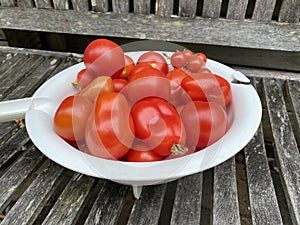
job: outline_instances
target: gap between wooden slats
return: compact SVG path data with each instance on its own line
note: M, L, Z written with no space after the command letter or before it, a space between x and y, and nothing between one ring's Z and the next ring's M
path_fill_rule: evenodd
M202 15L203 17L212 18L219 18L220 16L221 8L222 4L222 0L204 0L203 5L203 10Z
M134 13L137 14L150 14L151 8L151 0L134 0Z
M300 15L300 1L298 0L284 0L282 3L279 14L279 21L282 22L299 23Z
M275 8L276 0L256 0L254 9L252 17L253 20L260 21L269 21L272 19L273 13Z
M275 147L275 151L279 164L280 172L287 201L292 219L295 224L300 224L300 156L299 151L291 125L288 114L282 91L281 81L274 79L263 79L264 90L266 94L266 100L268 108L268 112L272 129L273 136Z
M109 5L108 0L92 0L91 2L92 10L98 12L108 12L109 8ZM115 3L120 1L118 1L113 1L113 6L118 3ZM121 1L125 3L123 4L127 4L123 1Z
M188 176L180 179L177 183L177 188L176 190L174 203L173 207L171 220L170 224L174 225L181 224L200 224L201 205L202 193L202 173L196 173L198 174Z
M43 222L42 225L49 224L76 224L78 218L83 208L86 201L88 195L95 181L95 179L91 177L76 173L72 178L57 200L53 207Z
M11 200L19 196L26 186L24 184L30 177L35 168L41 164L44 157L40 151L33 146L29 149L20 157L20 158L11 165L9 169L1 176L0 189L0 213L4 210Z
M196 16L197 6L197 0L180 0L179 3L179 8L178 12L179 16L184 17L190 17L192 18Z
M129 225L146 224L158 224L160 213L164 198L167 185L168 184L161 184L163 185L144 186L142 192L142 193L139 199L135 201L127 224Z
M226 17L227 19L242 20L245 18L247 8L248 0L229 0L227 12Z
M160 0L156 1L156 13L157 15L165 17L170 16L173 14L174 5L174 1L172 0Z
M245 153L245 157L247 177L248 184L251 213L253 225L268 224L274 224L278 225L283 224L272 179L271 176L267 160L266 150L264 144L263 133L261 125L255 135L244 149Z
M219 165L214 168L214 179L213 202L213 224L232 225L236 224L236 225L240 224L240 218L238 202L237 186L236 179L235 160L234 156L223 163Z
M50 197L52 193L58 179L62 173L63 169L62 167L54 163L50 163L44 170L32 183L20 198L15 204L5 217L5 218L1 223L1 225L7 225L16 224L21 225L32 224L38 216L42 210L42 209Z

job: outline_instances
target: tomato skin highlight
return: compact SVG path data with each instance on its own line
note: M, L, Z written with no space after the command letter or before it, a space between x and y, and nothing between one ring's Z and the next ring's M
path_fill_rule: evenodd
M135 67L135 63L131 57L127 55L124 55L125 63L124 69L123 70L120 76L119 77L119 78L128 79L128 77L132 71L133 71Z
M94 110L91 116L88 120L87 125L85 131L85 139L87 147L86 152L92 155L103 158L110 159L119 159L125 155L129 150L134 140L134 136L135 130L131 114L130 113L130 107L126 98L122 94L115 92L112 93L102 94L98 96L96 100Z
M164 99L156 97L150 97L141 100L134 105L133 106L131 111L135 128L136 137L138 138L148 146L156 153L162 156L169 156L171 153L171 148L174 144L178 144L185 145L185 130L180 117L176 110L169 102Z
M96 76L110 76L113 78L117 78L122 74L125 64L124 52L120 46L114 42L106 39L96 39L88 44L84 52L83 60L88 72Z
M228 126L228 121L226 112L220 104L213 102L194 101L185 105L182 109L180 115L184 125L187 132L187 145L192 148L200 150L212 144L218 140L226 133Z
M92 103L87 99L83 97L79 96L69 96L62 101L55 113L54 118L54 129L57 134L64 139L68 141L74 142L82 140L84 137L84 132L86 124L87 119L92 111L93 107Z

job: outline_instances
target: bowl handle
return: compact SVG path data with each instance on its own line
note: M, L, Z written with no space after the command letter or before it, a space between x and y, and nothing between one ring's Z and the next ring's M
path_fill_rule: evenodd
M20 119L24 119L25 117L25 113L32 108L33 100L32 96L28 98L24 98L13 100L6 101L0 102L0 122L12 121L13 120Z

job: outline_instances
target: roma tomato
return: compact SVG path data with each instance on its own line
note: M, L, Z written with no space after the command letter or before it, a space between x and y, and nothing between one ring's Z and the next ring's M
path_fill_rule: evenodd
M128 81L124 79L112 79L112 80L114 87L115 92L120 92L124 89L122 88L125 88L128 83Z
M144 53L138 58L137 62L137 66L139 64L148 64L152 66L152 67L161 71L162 73L167 74L169 70L167 61L166 60L163 55L160 54L160 53L153 51L149 51Z
M101 76L96 78L91 82L83 89L77 94L80 96L82 96L87 98L92 102L94 102L96 98L97 98L99 94L109 93L114 92L114 85L111 77L107 76Z
M160 155L157 154L153 151L146 145L142 143L137 143L139 144L134 144L127 154L125 160L129 162L146 162L159 161L163 159Z
M90 154L99 157L109 159L119 159L125 155L129 150L134 140L134 126L132 118L130 111L130 107L126 98L122 94L115 92L112 93L102 94L96 99L95 106L90 118L88 120L85 131L85 139L87 147L85 151Z
M59 106L54 116L54 129L57 134L64 139L70 141L78 141L84 139L84 132L87 119L92 111L93 105L89 100L83 97L79 96L71 96L64 99Z
M124 53L121 47L116 43L106 39L97 39L88 44L84 52L83 60L88 72L94 75L99 76L105 75L106 76L110 76L113 78L119 77L124 69L125 63Z
M156 96L164 99L169 100L170 98L171 92L171 88L169 79L160 71L151 67L152 68L145 68L136 73L129 81L129 82L125 89L122 90L122 94L123 92L133 104L134 103L144 98Z
M184 146L185 142L185 130L180 117L175 108L167 101L161 98L155 97L149 97L142 100L133 105L132 109L132 113L133 121L135 126L136 136L139 140L143 142L148 146L156 153L162 156L170 156L172 148L176 144Z
M119 78L128 79L128 77L131 72L135 67L135 63L131 57L127 55L124 55L125 63L124 69L123 70L120 76L119 77Z
M228 105L231 100L231 88L230 84L227 80L222 77L215 74L203 73L198 73L184 78L181 83L182 88L186 91L186 93L192 100L197 101L195 100L203 101L216 102L224 106Z
M181 118L187 133L187 147L195 149L202 149L212 144L218 140L226 133L228 125L228 121L226 112L220 104L213 102L194 101L189 103L185 105L181 111L180 116Z

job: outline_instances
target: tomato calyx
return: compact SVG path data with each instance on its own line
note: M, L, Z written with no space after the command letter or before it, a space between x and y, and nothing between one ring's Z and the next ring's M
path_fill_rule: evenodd
M179 156L183 155L187 153L189 149L186 147L180 144L173 144L170 150L171 154L174 156Z

